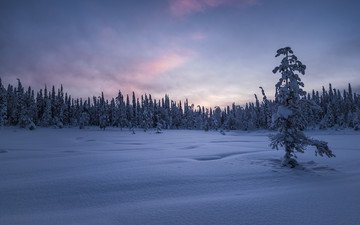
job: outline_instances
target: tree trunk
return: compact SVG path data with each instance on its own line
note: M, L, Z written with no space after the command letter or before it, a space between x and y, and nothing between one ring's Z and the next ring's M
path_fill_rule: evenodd
M282 165L285 166L292 168L296 167L298 165L297 161L293 158L292 157L291 150L289 146L285 146L285 154L283 158Z

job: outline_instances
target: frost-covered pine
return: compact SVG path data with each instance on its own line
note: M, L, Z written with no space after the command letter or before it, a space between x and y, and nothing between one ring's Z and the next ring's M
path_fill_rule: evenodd
M156 125L156 133L160 134L161 132L162 134L162 122L164 122L160 119L159 115L156 115L156 122L157 120Z
M0 127L3 126L7 123L7 100L6 91L2 84L1 77L0 79Z
M108 102L109 101L105 101L104 95L102 91L101 96L102 97L99 97L100 102L99 117L99 125L100 129L105 130L105 129L108 125L109 119L107 110Z
M43 114L41 120L41 125L45 127L51 126L50 125L52 120L51 111L51 103L50 99L46 97L44 100L45 102L45 106Z
M222 114L220 107L216 106L214 110L213 109L213 113L212 118L213 118L211 122L212 122L212 128L216 130L219 130L217 129L221 128L222 123L221 122L221 112Z
M259 119L258 117L260 128L266 128L264 129L271 127L271 114L269 108L269 102L265 93L264 89L261 87L259 87L261 90L263 96L263 100L260 107L259 108Z
M303 132L306 122L302 115L300 106L306 93L303 90L304 84L297 73L304 75L305 73L306 66L301 63L293 53L290 47L278 49L275 57L283 55L284 57L282 60L280 65L274 68L273 73L279 72L281 76L276 86L275 98L275 102L277 106L277 110L272 117L272 124L278 129L278 133L269 137L271 141L270 145L273 149L277 149L280 147L284 147L285 153L282 164L292 168L297 165L296 156L296 152L304 152L306 146L310 145L316 147L315 154L319 154L321 156L325 155L329 157L333 157L335 156L329 148L326 142L307 138Z
M34 130L36 127L32 120L32 115L31 117L32 111L32 105L31 98L32 100L31 93L31 89L26 93L25 94L24 89L21 83L20 79L18 79L17 98L17 102L18 121L18 125L22 128L26 128L32 130Z
M352 117L352 121L354 128L354 130L359 131L360 129L360 109L359 107L356 111L356 112L353 113Z
M105 129L108 125L108 117L105 112L101 111L101 113L99 119L99 125L100 129L105 130Z
M79 129L84 129L86 125L87 126L89 123L90 117L88 112L87 111L83 111L80 116L79 121Z

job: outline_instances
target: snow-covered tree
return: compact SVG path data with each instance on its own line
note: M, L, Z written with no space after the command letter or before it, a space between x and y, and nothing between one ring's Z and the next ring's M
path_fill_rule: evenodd
M79 120L79 127L80 129L84 129L85 127L86 126L90 123L89 122L90 117L88 112L85 108L84 110L81 114Z
M100 101L99 118L99 125L100 129L105 130L105 129L108 125L109 117L108 119L107 108L107 102L105 100L104 95L105 94L101 93Z
M216 130L218 130L221 126L222 125L221 120L221 111L220 107L216 106L213 112L212 119L211 119L212 124L212 128Z
M261 90L263 98L263 101L261 107L260 120L262 124L262 127L266 129L271 127L271 113L270 104L271 104L269 100L268 100L264 90L262 87L259 87Z
M160 121L159 116L157 116L156 132L157 133L159 134L162 133L162 125Z
M168 95L159 100L153 100L150 94L136 98L134 91L132 97L126 94L126 102L120 90L117 97L109 100L104 99L103 93L100 98L95 96L84 98L73 98L64 91L62 86L56 91L55 85L48 91L47 87L36 92L29 86L26 91L19 80L16 88L9 84L6 89L0 80L0 126L19 126L32 129L38 126L51 126L60 128L64 126L99 126L103 129L107 126L134 127L147 129L152 128L157 128L159 122L162 129L180 129L178 128L205 130L217 129L236 130L269 129L271 125L271 116L277 107L275 102L267 99L264 90L260 87L263 97L261 101L256 94L253 102L249 102L242 106L233 104L222 109L218 107L208 108L199 105L195 107L187 100L183 103L171 100ZM318 91L300 97L298 108L302 113L302 118L308 121L303 126L315 128L334 128L338 129L349 128L360 129L360 96L353 92L350 83L347 90L340 91L329 84L329 89L323 88L321 95Z
M0 127L5 125L7 122L7 94L5 89L2 84L1 77L0 79Z
M354 130L359 131L360 129L360 106L352 115L352 121L354 129Z
M35 129L35 125L32 120L32 111L34 111L32 105L31 91L30 87L27 93L24 92L24 89L21 83L20 79L18 79L18 84L16 98L17 96L17 117L18 125L22 128L27 128L31 130Z
M46 98L45 99L45 105L44 112L41 119L41 125L47 127L45 126L50 126L51 124L51 103L50 99Z
M144 99L142 95L142 105L142 124L141 122L143 129L144 127L144 131L146 131L150 128L152 127L153 119L153 113L151 108L150 105L149 99L145 93L145 97Z
M116 125L122 127L128 126L127 113L127 109L124 101L124 97L121 92L120 90L118 93L118 95L116 98Z
M277 105L277 110L273 115L272 120L273 124L279 131L277 134L270 136L270 145L273 149L277 149L280 147L284 147L285 153L282 163L285 166L294 167L297 165L296 156L296 152L304 153L306 146L310 145L316 147L315 153L321 156L325 155L329 157L333 157L335 156L329 148L326 142L312 139L305 136L303 132L306 122L303 117L299 106L304 99L301 99L307 94L303 90L304 84L297 73L304 75L305 73L306 66L300 62L294 54L290 47L278 49L275 57L283 55L284 57L282 60L280 65L274 68L273 73L279 72L281 76L277 84L276 83L275 102Z

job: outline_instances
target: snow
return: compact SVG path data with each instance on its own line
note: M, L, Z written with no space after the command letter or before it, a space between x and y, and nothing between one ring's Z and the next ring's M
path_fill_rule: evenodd
M285 106L280 105L279 107L278 105L277 116L278 117L288 119L288 117L293 115L293 114L292 110Z
M302 165L297 170L279 166L284 152L273 150L269 147L268 132L264 131L250 132L226 132L225 136L217 132L174 130L165 130L160 135L154 131L145 132L138 130L133 135L131 131L112 128L101 131L97 128L79 129L71 128L61 129L39 128L33 131L15 128L0 128L0 224L211 224L248 224L255 225L278 224L311 224L328 225L339 224L356 225L360 224L360 166L360 133L352 131L311 131L306 133L311 137L326 141L337 157L331 159L314 156L314 149L309 149L303 154L298 154L298 162Z

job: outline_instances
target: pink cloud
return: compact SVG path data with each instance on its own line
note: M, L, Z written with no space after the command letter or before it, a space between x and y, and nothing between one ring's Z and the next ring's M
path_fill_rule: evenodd
M171 53L166 53L162 55L140 65L140 73L146 74L149 76L155 76L168 72L181 66L188 60L189 55L187 54L175 52L169 52Z
M130 93L133 91L140 93L153 90L159 88L157 87L159 82L158 78L163 75L167 75L174 70L180 68L190 61L194 54L186 50L171 50L167 52L163 52L156 56L151 58L145 59L139 59L131 63L129 70L125 72L123 71L120 72L112 71L113 77L106 85L100 85L107 88L103 93L116 93L120 86L122 91L126 93ZM104 81L99 82L104 84Z
M157 79L162 75L166 75L172 71L186 64L190 59L191 55L184 53L174 51L176 52L170 52L164 53L149 59L139 59L131 63L130 68L126 71L122 71L120 67L110 72L112 73L107 75L110 79L106 80L102 79L98 79L92 82L94 83L109 96L113 96L119 89L126 93L130 93L133 91L140 93L150 91L157 82ZM95 77L101 77L100 75Z
M171 0L170 3L170 11L173 16L178 17L182 17L196 13L201 12L203 12L208 9L218 7L222 5L234 5L243 7L247 6L251 6L257 4L258 0Z

